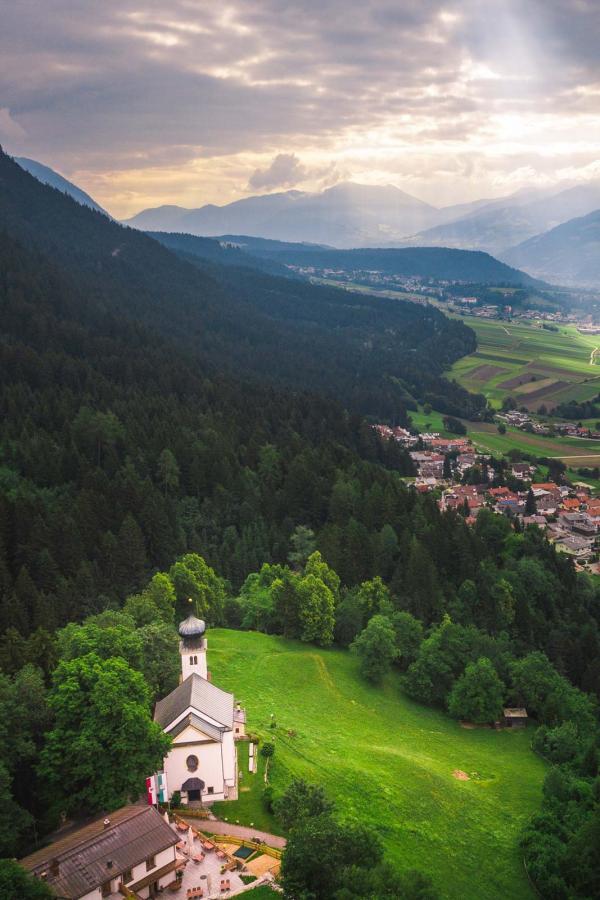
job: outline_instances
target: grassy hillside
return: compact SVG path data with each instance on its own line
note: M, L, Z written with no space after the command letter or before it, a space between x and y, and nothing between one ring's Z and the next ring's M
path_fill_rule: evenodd
M359 678L354 658L348 652L325 650L256 633L215 630L209 634L209 660L215 683L236 693L247 709L250 730L274 737L276 748L272 782L279 789L295 774L323 784L342 812L370 823L381 833L391 858L402 867L417 867L431 873L444 897L473 897L476 884L477 898L531 897L517 848L517 837L524 823L539 805L544 766L529 748L531 734L465 729L441 713L412 703L400 693L397 675L391 676L382 688L370 688ZM244 797L240 803L227 804L227 815L242 822L255 813ZM457 769L470 774L470 781L460 781L452 775ZM268 726L272 712L278 727L272 731ZM247 776L244 787L250 786L251 776ZM255 784L250 793L259 795Z
M590 362L591 353L600 343L599 336L582 335L572 326L561 326L558 331L550 331L531 324L478 319L471 317L467 320L476 333L478 344L477 351L457 361L448 374L469 390L483 394L498 408L505 396L512 396L519 406L525 406L534 412L543 404L549 409L561 402L568 400L582 401L594 397L600 390L600 367Z

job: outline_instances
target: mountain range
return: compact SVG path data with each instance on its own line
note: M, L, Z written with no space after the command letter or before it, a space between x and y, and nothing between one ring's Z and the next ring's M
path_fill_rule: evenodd
M145 210L123 223L142 230L183 232L205 236L214 236L231 233L295 242L323 243L342 248L397 245L408 235L472 212L488 201L481 201L438 209L391 185L375 186L344 182L317 193L307 193L294 190L246 198L223 206L207 205L196 210L169 205Z
M528 271L541 277L569 286L598 287L600 283L600 208L588 215L572 219L544 233L531 238L503 254L504 260L512 265L526 267Z
M493 201L451 222L422 231L413 236L410 241L413 245L454 247L461 249L480 249L496 255L503 255L508 249L573 218L583 216L600 208L600 183L590 183L554 193L525 192L502 200Z
M273 246L251 251L245 245L237 260L245 266L244 254L273 261L271 266L262 268L275 274L279 264L287 264L307 243L325 245L332 249L399 247L433 247L484 251L541 279L594 288L600 280L598 258L598 229L596 212L600 210L600 181L564 189L526 189L496 200L485 199L438 209L393 186L370 186L343 182L316 194L294 190L245 198L222 206L210 204L194 210L172 205L143 210L123 224L149 232L163 232L161 242L166 243L166 233L181 234L200 236L244 236L230 239L246 244L253 237L281 243L279 258ZM47 166L21 156L15 161L39 180L71 196L81 204L108 215L93 198ZM205 246L207 258L214 258L219 252L214 244ZM232 264L233 255L227 255L227 265Z

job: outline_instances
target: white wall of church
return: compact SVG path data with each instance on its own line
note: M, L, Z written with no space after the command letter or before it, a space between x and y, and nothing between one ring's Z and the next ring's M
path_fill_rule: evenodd
M225 732L223 735L223 767L225 783L229 786L234 786L236 782L236 778L237 756L233 732Z
M224 745L218 742L213 741L209 743L188 744L184 746L174 744L164 762L164 769L167 774L170 797L174 791L181 791L181 786L188 778L197 777L204 781L205 787L202 797L202 801L219 800L225 799L224 758L222 751ZM197 771L189 771L185 760L191 755L197 755L199 763ZM207 791L210 787L214 788L212 794ZM230 737L230 733L226 733L225 737ZM230 762L227 768L230 772Z

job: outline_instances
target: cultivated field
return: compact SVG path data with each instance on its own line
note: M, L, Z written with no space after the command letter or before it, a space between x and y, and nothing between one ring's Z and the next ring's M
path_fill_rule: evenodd
M430 872L444 898L527 898L532 897L517 848L517 837L523 825L539 805L545 765L530 751L531 732L496 732L485 729L465 730L443 713L412 703L400 693L398 675L390 676L382 688L371 688L359 678L354 657L346 651L324 650L272 636L219 629L209 633L209 661L215 682L234 692L247 708L249 730L276 742L272 773L275 789L281 789L293 774L323 785L342 813L366 822L380 833L390 857L401 867L414 867ZM221 813L257 825L258 799L254 807L245 799L222 806ZM257 799L258 791L245 774L243 783ZM468 781L458 780L453 773L461 771L471 776ZM277 727L269 728L272 713Z
M586 467L592 468L600 464L600 441L566 437L551 437L531 434L515 428L508 427L505 435L499 434L496 425L488 423L465 422L468 429L468 435L476 446L485 452L493 453L496 457L514 449L540 457L559 458L573 468Z
M600 345L600 336L588 336L579 334L574 326L560 326L556 333L528 323L515 323L469 317L464 320L477 333L478 347L476 352L456 362L448 374L472 391L483 394L498 408L506 396L512 396L518 406L524 406L533 411L544 405L549 409L564 400L583 400L591 398L600 392L600 366L590 362L593 350Z

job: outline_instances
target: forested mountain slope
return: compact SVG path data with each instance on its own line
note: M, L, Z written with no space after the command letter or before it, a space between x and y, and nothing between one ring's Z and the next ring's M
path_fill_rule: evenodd
M79 203L89 207L107 216L108 214L90 195L49 167L29 158L23 157L16 157L15 160L21 167L43 183L55 188L60 191L67 194Z
M190 234L173 232L159 232L147 231L147 235L184 257L193 257L203 260L205 264L216 263L220 265L253 268L272 274L292 277L294 273L282 263L254 255L243 247L234 242L221 241L220 239L195 236Z
M379 416L401 417L411 394L427 395L444 412L471 414L484 405L483 397L474 398L441 377L445 365L475 348L475 336L463 323L450 321L434 309L388 300L351 296L346 292L262 277L233 276L231 270L208 272L186 262L142 233L121 226L73 202L63 194L43 186L4 155L0 157L0 228L42 251L57 264L68 267L103 308L117 311L174 339L220 371L255 376L286 387L316 391L336 397L354 410Z
M328 519L329 498L339 471L361 471L361 457L410 473L411 461L394 447L380 446L372 431L331 401L297 392L303 387L335 393L349 404L400 415L409 390L448 392L447 403L473 402L463 390L451 387L439 375L447 358L473 346L472 332L435 312L407 304L383 304L308 285L240 269L223 270L221 283L142 234L123 228L36 181L4 155L0 159L0 585L3 625L24 635L40 626L52 627L119 599L156 566L165 565L186 548L200 550L236 584L263 561L286 558L290 531L299 523L320 530ZM349 545L377 539L366 511L356 510L348 535ZM346 578L366 577L375 567L375 548L355 571L349 568ZM367 467L363 475L367 487L379 477ZM437 355L432 374L420 371ZM291 384L295 393L280 391Z
M426 246L396 249L392 248L362 248L343 250L307 245L255 240L238 235L225 235L220 240L232 240L243 246L247 242L249 252L253 255L296 266L353 270L374 270L389 274L412 276L428 279L459 281L478 283L533 285L536 281L525 272L512 268L484 252Z

